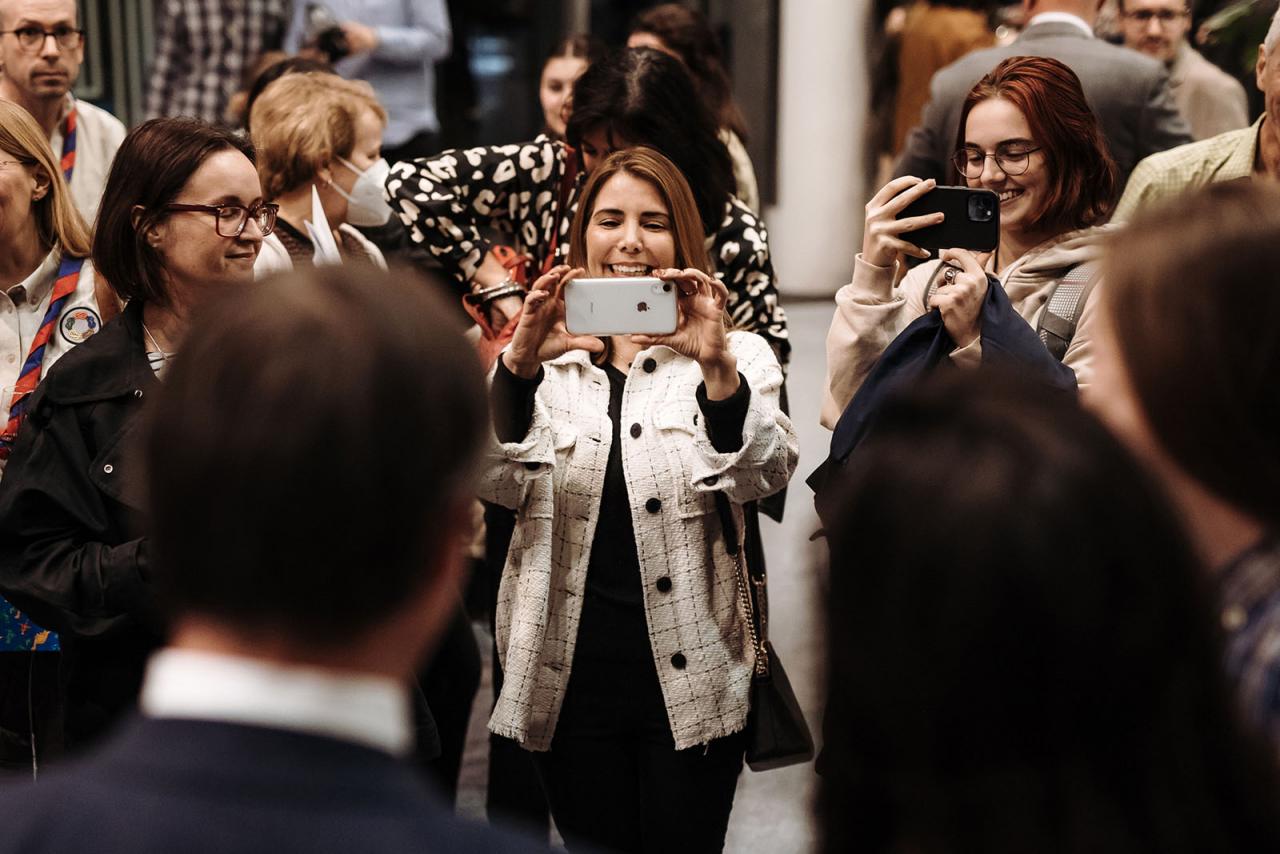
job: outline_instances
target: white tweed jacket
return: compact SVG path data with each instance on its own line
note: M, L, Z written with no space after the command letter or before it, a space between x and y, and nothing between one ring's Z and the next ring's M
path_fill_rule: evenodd
M710 443L694 393L702 380L698 364L661 345L640 352L629 373L621 409L622 462L634 527L650 640L676 748L685 749L739 731L745 726L753 658L737 588L735 563L725 550L712 492L723 491L735 507L783 489L797 464L797 440L789 419L778 407L782 372L768 343L753 333L733 332L728 341L751 391L740 451L719 454ZM608 378L578 350L544 364L545 376L537 391L531 427L523 442L502 444L491 434L490 456L480 490L480 497L517 511L517 521L498 594L497 643L505 680L488 727L532 750L549 750L571 671L587 572L612 439ZM661 503L656 513L645 506L654 497Z

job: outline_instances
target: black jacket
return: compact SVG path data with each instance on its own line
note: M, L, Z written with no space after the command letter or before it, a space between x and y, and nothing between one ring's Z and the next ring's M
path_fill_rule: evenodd
M88 759L42 777L37 785L11 783L0 789L0 854L55 854L81 852L244 852L395 853L511 854L549 850L544 846L500 831L463 822L429 790L410 765L383 753L336 739L253 726L195 720L134 718Z
M64 677L67 687L66 725L68 744L82 743L96 735L136 699L146 656L161 641L152 592L148 580L148 545L142 505L141 472L135 447L143 402L157 382L147 360L141 324L142 302L136 301L97 334L59 360L37 390L0 485L0 592L39 624L59 632L64 650Z

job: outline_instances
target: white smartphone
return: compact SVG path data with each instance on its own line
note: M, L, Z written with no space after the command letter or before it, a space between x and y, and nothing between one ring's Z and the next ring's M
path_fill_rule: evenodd
M606 335L637 334L662 335L675 333L678 323L676 290L674 284L653 277L576 278L567 283L564 292L567 331L577 335Z

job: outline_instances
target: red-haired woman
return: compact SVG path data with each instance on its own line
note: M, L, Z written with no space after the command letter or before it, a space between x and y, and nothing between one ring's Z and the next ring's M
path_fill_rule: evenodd
M954 162L970 187L989 189L999 194L1000 234L998 249L986 256L959 249L943 249L940 259L916 266L895 286L901 255L929 257L910 240L910 232L943 221L940 214L895 219L907 206L933 189L935 182L905 175L888 183L868 202L862 252L856 257L853 281L836 293L837 310L827 338L828 380L821 423L832 428L886 347L911 322L935 307L955 345L949 359L959 366L975 366L982 360L981 311L988 290L988 272L1000 282L1015 311L1035 328L1051 292L1069 271L1100 256L1106 221L1117 191L1117 171L1075 73L1056 59L1012 56L974 85L963 106ZM1095 287L1083 308L1062 359L1082 387L1089 382Z

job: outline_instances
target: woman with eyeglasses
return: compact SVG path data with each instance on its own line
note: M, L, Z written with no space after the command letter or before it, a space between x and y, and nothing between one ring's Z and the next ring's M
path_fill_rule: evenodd
M252 283L259 247L276 222L276 207L263 202L251 144L233 133L190 119L153 119L126 136L108 177L92 247L94 267L128 303L122 314L60 360L33 396L0 486L0 591L41 625L60 633L64 657L66 745L75 748L92 740L135 703L146 657L161 640L150 577L150 547L134 442L140 413L204 301Z
M983 362L981 316L990 276L1000 283L1016 313L1037 330L1048 300L1065 276L1100 257L1106 222L1118 189L1116 168L1075 73L1057 59L1012 56L973 86L963 106L953 164L969 187L991 190L998 195L1000 228L998 249L986 255L959 249L943 249L939 259L918 265L899 280L904 257L929 258L929 253L911 242L912 231L943 222L943 214L897 218L908 206L934 188L935 182L905 175L888 183L868 202L862 252L856 257L853 280L836 294L837 310L827 337L828 383L820 421L832 429L886 347L913 321L936 308L955 348L949 353L951 363L968 368ZM1061 358L1081 387L1089 383L1096 286L1089 292Z

